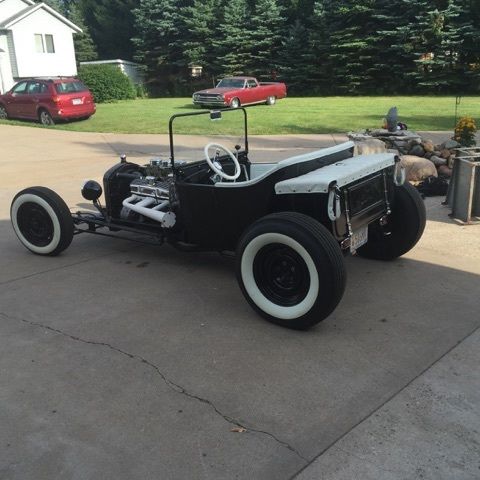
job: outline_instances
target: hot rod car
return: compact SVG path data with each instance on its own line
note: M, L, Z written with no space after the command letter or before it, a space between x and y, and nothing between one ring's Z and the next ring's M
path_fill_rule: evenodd
M249 158L246 111L242 108L236 110L206 111L174 115L169 122L170 160L154 159L147 166L128 162L125 157L104 174L103 185L91 180L84 184L81 194L95 206L91 211L71 213L64 201L53 191L44 187L30 187L18 193L11 203L11 219L16 235L26 248L38 255L57 255L69 246L74 235L86 232L114 236L123 231L144 235L156 243L167 242L181 250L235 252L237 277L242 292L254 310L271 322L294 329L306 329L326 318L337 306L344 292L346 280L344 256L353 253L372 259L393 260L412 249L423 233L426 217L423 202L416 190L405 179L399 160L394 154L386 153L354 157L354 146L351 142L284 159L276 163L254 163ZM240 125L244 132L244 144L228 146L215 142L206 144L203 150L204 158L196 153L197 161L189 162L178 158L173 126L181 119L221 120L233 114L242 116ZM99 200L103 192L105 201L103 206Z

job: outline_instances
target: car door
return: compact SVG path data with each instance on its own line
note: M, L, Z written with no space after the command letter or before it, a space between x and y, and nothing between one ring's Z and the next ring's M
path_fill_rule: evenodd
M20 82L12 88L11 92L7 101L7 108L8 112L11 117L19 117L23 116L22 112L24 108L23 103L24 105L25 100L27 85L28 81Z
M259 86L256 80L250 78L247 82L247 87L249 91L250 98L250 102L253 103L259 102L263 100L264 100L262 90Z
M42 87L42 82L36 81L29 81L27 87L26 94L24 100L22 104L24 109L23 116L30 118L37 119L37 106L40 100L41 89Z

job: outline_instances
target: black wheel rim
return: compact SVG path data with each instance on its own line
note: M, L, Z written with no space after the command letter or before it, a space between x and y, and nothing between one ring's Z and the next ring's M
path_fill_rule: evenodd
M21 233L28 242L38 247L44 247L50 244L53 238L54 232L54 227L51 217L43 207L33 202L25 202L18 208L17 215L17 221L18 227Z
M270 244L260 249L256 255L253 264L253 272L256 283L259 289L266 298L277 305L284 306L293 306L298 304L304 300L307 295L310 288L310 276L308 268L303 258L294 249L282 244Z

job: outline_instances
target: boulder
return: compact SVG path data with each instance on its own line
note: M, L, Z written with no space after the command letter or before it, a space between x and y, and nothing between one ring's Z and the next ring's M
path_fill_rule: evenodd
M445 142L441 145L442 150L443 149L453 149L460 148L461 146L459 143L454 140L449 140Z
M428 140L427 140L423 142L422 145L426 153L427 152L434 152L435 148L435 147L432 141Z
M429 159L433 156L433 152L431 152L427 151L426 153L425 151L424 157L428 159Z
M415 156L422 157L425 155L425 151L423 147L421 145L417 144L416 144L410 149L409 154Z
M451 151L447 149L443 149L441 153L441 157L448 160L449 159L451 155Z
M444 166L440 166L438 170L438 174L443 176L446 177L451 177L452 175L452 169L445 165Z
M386 153L386 146L384 142L380 140L371 138L366 140L355 143L354 155L367 155L379 153Z
M441 166L443 166L447 164L447 160L445 158L434 155L430 157L430 161L434 163L434 164L437 168Z
M405 155L401 157L401 165L405 168L406 178L408 181L415 182L421 181L430 176L438 177L437 170L433 162L429 160L424 158L411 155Z

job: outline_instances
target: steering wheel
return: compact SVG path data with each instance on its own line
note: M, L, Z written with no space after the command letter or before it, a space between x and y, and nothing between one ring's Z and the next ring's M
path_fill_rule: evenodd
M212 170L221 177L226 180L234 181L240 176L241 172L241 168L239 163L237 159L233 153L228 149L220 144L214 143L210 143L205 146L204 151L207 163ZM211 159L209 155L209 150L212 148L219 149L228 154L230 158L233 162L235 166L235 172L232 176L227 174L221 169L221 165L216 162L216 161Z

